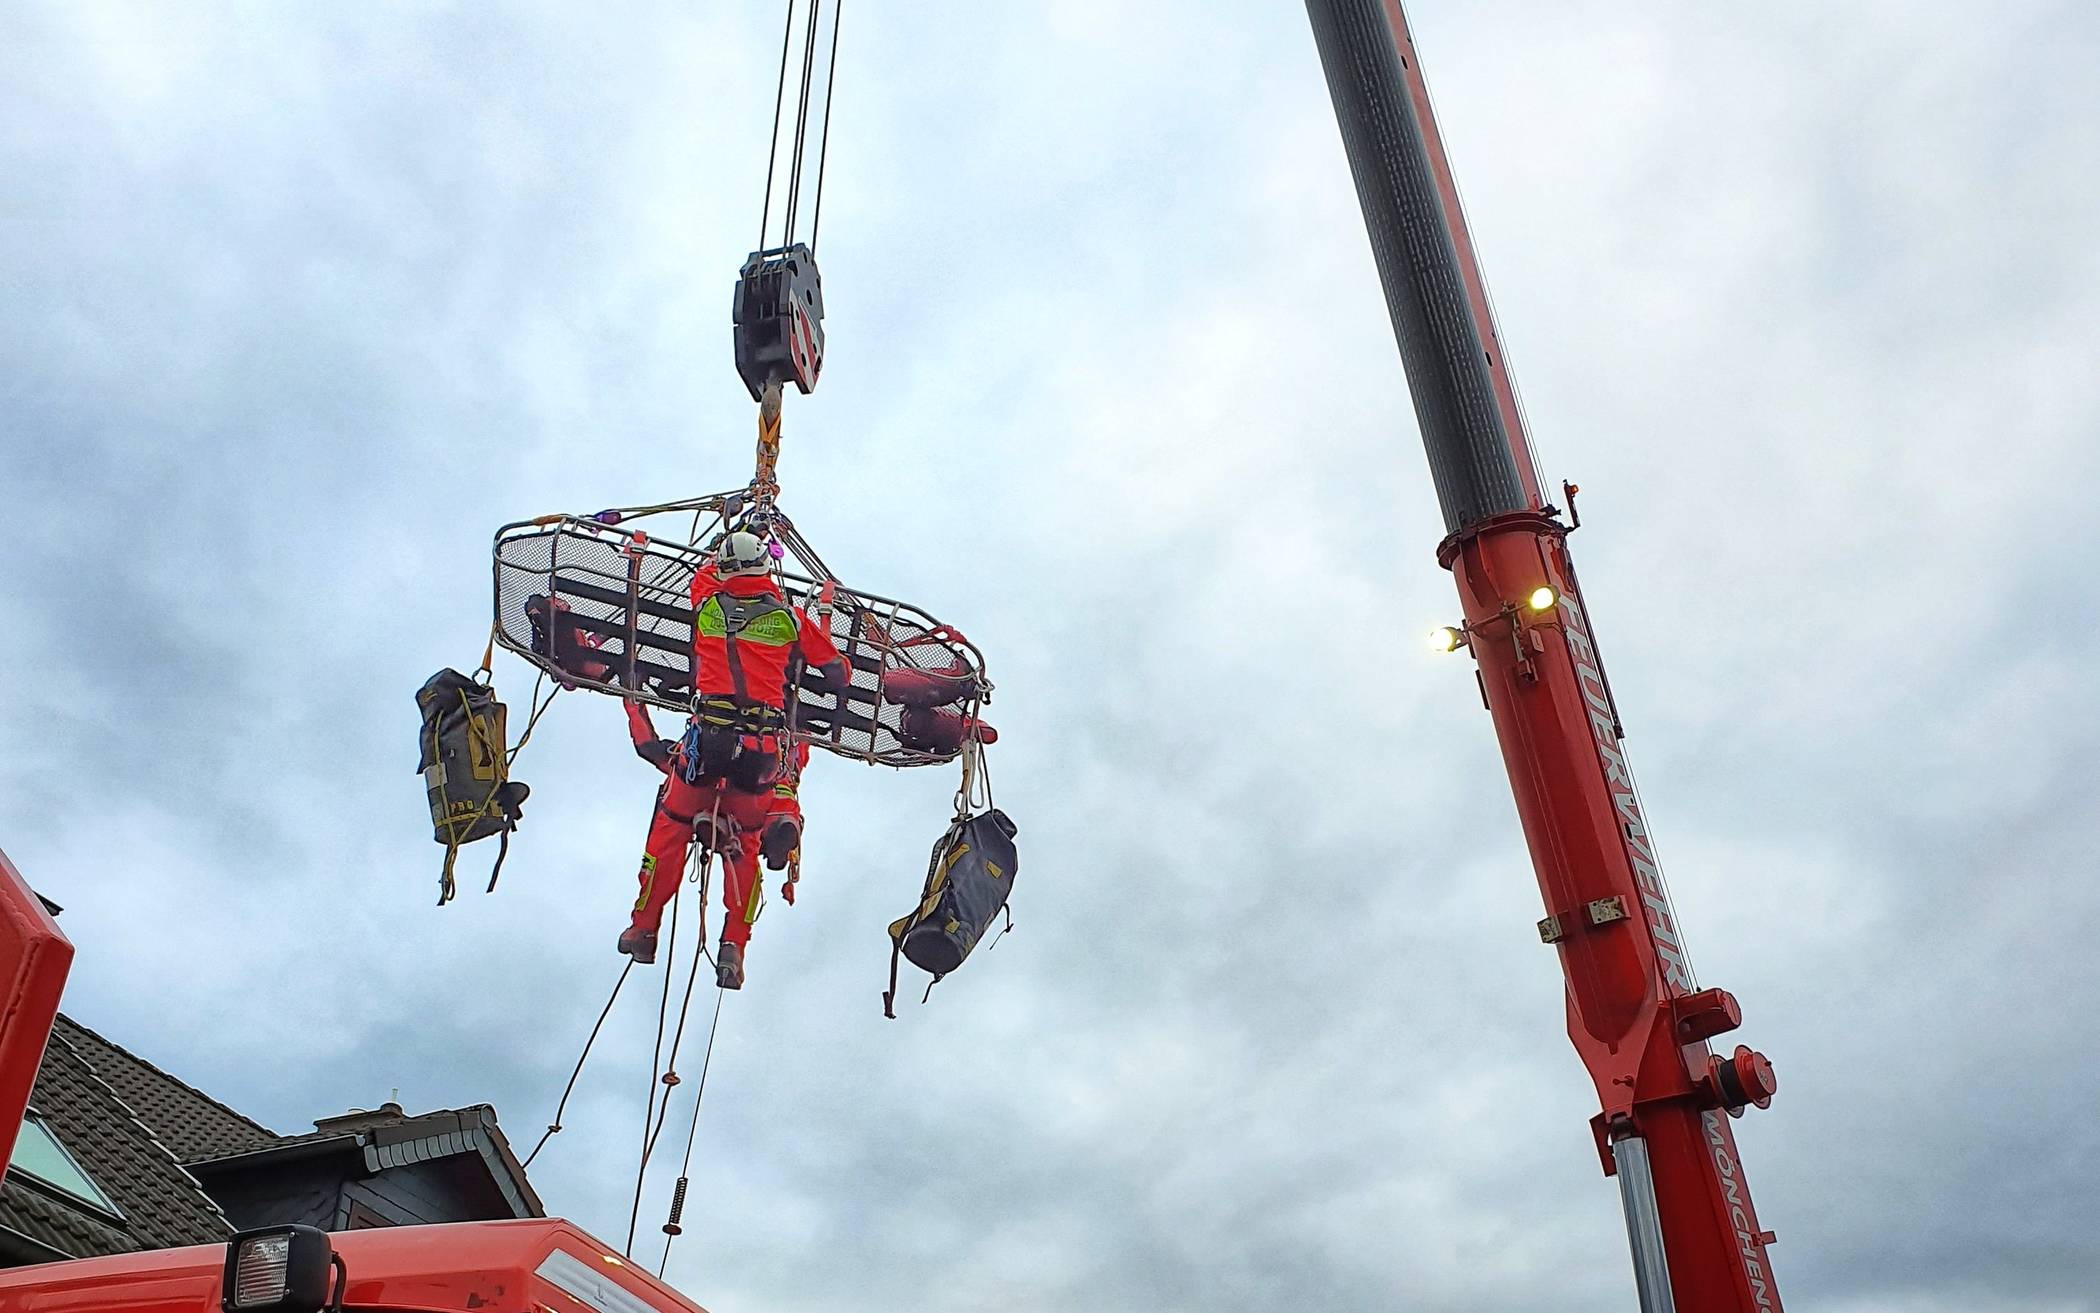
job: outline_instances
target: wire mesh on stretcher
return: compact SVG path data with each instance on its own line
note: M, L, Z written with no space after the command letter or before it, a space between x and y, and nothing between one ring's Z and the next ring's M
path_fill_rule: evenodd
M569 687L590 687L683 714L692 702L693 575L707 559L705 547L747 503L741 492L594 516L550 515L502 526L493 546L497 642ZM790 702L790 730L809 745L869 763L903 767L955 761L990 690L981 653L963 635L915 606L837 583L791 522L774 508L770 530L784 552L774 573L789 601L824 622L852 677L844 695L803 682ZM667 521L677 542L632 526L635 520L690 515L690 525ZM535 633L533 607L559 619Z

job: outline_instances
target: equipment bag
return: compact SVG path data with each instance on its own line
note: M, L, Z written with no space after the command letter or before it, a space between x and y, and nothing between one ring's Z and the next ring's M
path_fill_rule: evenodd
M440 906L454 897L454 867L459 846L492 835L500 836L499 852L487 889L492 892L529 787L507 778L505 708L490 687L447 667L431 677L415 696L422 717L419 772L424 776L435 840L447 848L440 879Z
M885 1016L893 1018L899 955L933 976L928 989L962 964L993 920L1005 909L1019 864L1014 838L1018 829L1003 812L995 808L973 816L958 818L934 848L920 903L914 912L888 926L893 948L889 985L884 995Z

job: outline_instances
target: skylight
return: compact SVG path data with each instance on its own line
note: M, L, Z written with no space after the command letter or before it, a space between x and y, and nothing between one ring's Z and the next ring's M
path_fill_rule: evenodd
M36 1112L30 1111L24 1117L21 1130L7 1169L113 1216L121 1217L121 1213L66 1149L49 1126Z

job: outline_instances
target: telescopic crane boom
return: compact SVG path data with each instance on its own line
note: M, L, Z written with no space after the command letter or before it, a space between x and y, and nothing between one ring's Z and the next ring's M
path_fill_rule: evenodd
M1447 638L1473 652L1546 908L1539 934L1556 949L1566 981L1568 1031L1596 1086L1602 1109L1592 1122L1606 1174L1618 1177L1644 1313L1761 1313L1782 1308L1766 1255L1773 1238L1757 1221L1729 1122L1749 1104L1767 1105L1776 1085L1765 1057L1741 1046L1724 1059L1707 1042L1740 1024L1740 1008L1725 990L1698 987L1689 964L1622 745L1623 730L1565 539L1570 528L1544 496L1405 17L1397 0L1306 0L1447 528L1437 559L1454 573L1466 618Z

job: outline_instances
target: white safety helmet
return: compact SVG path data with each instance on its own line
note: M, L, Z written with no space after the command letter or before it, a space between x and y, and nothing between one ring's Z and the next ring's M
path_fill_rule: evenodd
M726 534L715 549L718 574L724 578L765 574L769 570L770 560L765 540L756 534L745 530L738 530Z

